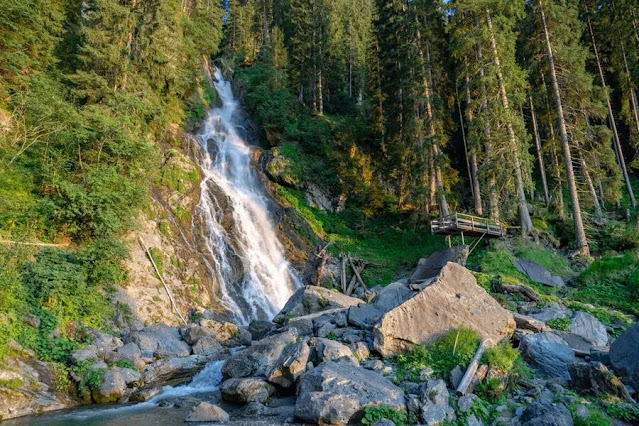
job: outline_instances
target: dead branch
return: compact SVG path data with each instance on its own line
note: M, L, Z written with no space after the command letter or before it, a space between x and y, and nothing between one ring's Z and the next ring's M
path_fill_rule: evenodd
M459 385L456 390L456 393L461 396L466 394L472 381L479 366L480 361L485 351L491 343L491 339L483 339L475 355L471 361Z

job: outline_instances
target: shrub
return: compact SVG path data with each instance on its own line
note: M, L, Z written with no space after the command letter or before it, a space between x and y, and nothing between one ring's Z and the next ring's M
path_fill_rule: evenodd
M613 403L611 404L606 404L605 407L606 412L611 416L617 419L634 424L635 421L639 421L639 404L619 403Z
M503 373L507 373L511 371L516 361L520 355L519 351L515 348L514 349L508 340L494 347L487 349L482 360L492 368Z
M448 333L443 337L435 341L426 347L422 345L416 345L405 353L401 354L396 357L396 363L398 368L397 377L415 379L418 375L420 371L428 367L432 368L438 376L446 378L454 367L459 365L464 369L476 353L480 340L478 333L473 330L465 328L459 328Z
M546 324L550 327L557 330L565 331L569 329L571 322L570 318L566 317L561 317L563 318L558 318L552 319L547 321Z
M396 426L403 426L416 423L418 419L410 419L404 411L399 411L384 405L373 407L366 407L364 410L364 416L361 421L362 424L367 425L371 425L376 421L382 419L387 419L393 421Z

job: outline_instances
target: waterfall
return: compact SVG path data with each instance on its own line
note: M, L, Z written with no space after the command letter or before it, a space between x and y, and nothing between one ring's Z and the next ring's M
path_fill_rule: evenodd
M236 321L246 324L255 319L272 319L286 303L296 288L301 285L296 273L286 259L269 214L269 206L272 202L266 193L260 180L251 166L252 150L238 133L237 112L237 101L233 95L230 82L224 79L219 69L215 69L215 86L222 105L212 109L208 112L202 131L198 136L204 150L200 163L204 177L201 183L201 198L195 213L199 216L198 225L204 228L196 230L204 239L205 253L210 260L207 265L218 283L223 305L235 315Z

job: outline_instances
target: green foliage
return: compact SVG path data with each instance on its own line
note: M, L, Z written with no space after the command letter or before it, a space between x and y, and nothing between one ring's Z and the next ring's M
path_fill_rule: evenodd
M502 373L507 373L511 371L516 361L520 356L519 350L513 348L509 341L504 341L498 345L487 349L482 360L492 368Z
M613 417L620 420L627 422L634 423L635 421L639 421L639 404L619 403L610 403L605 405L605 409L608 414Z
M77 362L71 369L71 370L79 380L77 384L78 389L78 393L83 399L91 401L91 391L100 387L103 381L106 369L102 368L94 368L95 359L90 359Z
M594 249L601 253L611 251L622 252L639 248L639 231L636 227L628 226L628 224L616 221L609 221L603 228L596 228L592 235L595 242Z
M434 252L446 248L443 238L432 235L428 226L411 226L408 216L399 212L380 215L368 219L361 211L349 208L339 213L328 213L307 205L303 192L279 186L276 189L279 200L286 206L295 208L307 221L315 233L324 238L336 242L328 249L333 253L347 252L376 264L375 266L365 269L362 275L367 285L387 285L397 278L397 273L407 267L412 268L420 258L425 257Z
M455 366L459 365L463 368L467 366L470 361L473 357L479 345L479 336L477 332L473 330L465 328L459 328L448 333L427 346L420 345L416 345L404 353L397 356L395 360L397 367L397 378L414 379L418 377L420 371L428 367L432 368L437 375L441 377L447 378L449 373Z
M586 418L575 415L575 409L571 406L571 410L573 414L573 418L575 426L611 426L612 423L601 410L590 406L588 410L589 414Z
M514 252L517 257L530 260L535 262L547 269L554 274L564 277L570 276L572 272L569 261L565 258L544 248L544 247L529 240L521 238L518 238L515 243Z
M639 270L636 266L639 261L639 255L635 253L627 253L623 256L607 257L601 258L590 265L588 269L576 279L577 289L570 292L569 298L581 302L591 303L616 309L635 315L639 315Z
M138 369L133 363L131 360L127 359L120 359L114 364L118 367L126 368L130 369L135 370L137 371Z
M9 389L17 389L22 387L24 383L23 382L20 378L11 378L13 379L3 380L5 379L0 379L0 387L3 387Z
M479 384L476 389L475 392L479 397L484 398L492 403L496 403L504 399L506 395L504 393L505 389L503 381L498 378L494 377L488 377Z
M361 421L362 424L367 425L371 425L376 421L382 419L387 419L392 421L397 426L404 426L417 423L417 419L409 418L405 411L400 411L384 405L372 407L366 407L364 410L364 416Z
M563 318L558 318L552 319L546 322L547 325L552 328L556 330L567 331L569 328L571 323L571 319L567 317L561 317Z
M151 257L156 265L158 270L161 277L164 277L164 255L161 249L157 247L153 247L149 249L149 250Z

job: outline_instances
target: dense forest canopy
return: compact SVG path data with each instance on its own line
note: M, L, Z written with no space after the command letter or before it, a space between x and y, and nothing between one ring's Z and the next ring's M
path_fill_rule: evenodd
M11 338L38 350L39 356L61 361L72 341L48 335L57 324L74 321L94 326L107 323L114 311L106 302L111 287L127 280L121 261L128 255L121 239L151 202L151 187L164 184L158 171L169 150L181 148L180 132L192 132L216 100L210 75L214 64L229 78L272 149L293 161L281 195L297 206L301 180L325 187L331 196L346 200L348 232L371 219L401 216L406 234L425 227L430 219L456 212L468 212L502 221L526 237L551 229L563 246L582 255L638 247L636 198L639 139L639 8L632 0L0 0L0 240L71 245L73 250L47 249L23 256L15 246L0 246L0 310L9 314L0 320L0 355ZM32 311L49 320L46 328L25 331L18 319ZM614 248L600 228L610 218L630 223L614 227ZM347 228L337 221L330 235Z

